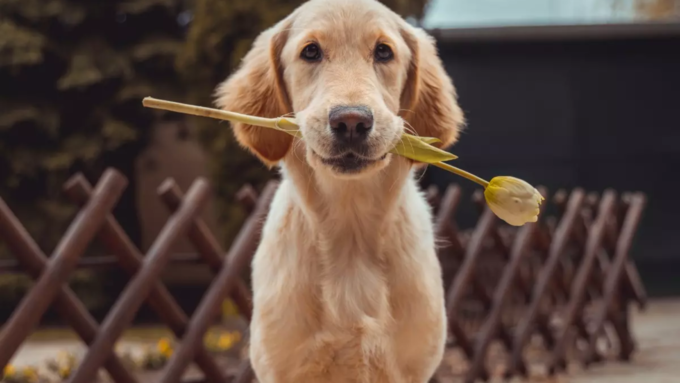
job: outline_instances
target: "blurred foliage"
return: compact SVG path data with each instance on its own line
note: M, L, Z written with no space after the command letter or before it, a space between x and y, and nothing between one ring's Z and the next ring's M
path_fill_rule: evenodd
M0 169L0 195L12 208L42 248L49 252L53 248L76 209L61 199L61 186L67 177L81 170L95 183L105 166L114 166L131 177L135 158L147 143L149 127L154 118L153 112L141 108L140 99L153 93L172 99L181 99L182 87L175 70L175 58L183 45L186 24L177 18L190 6L183 0L113 0L102 2L86 2L78 0L0 0L0 84ZM119 218L135 241L139 239L133 185L129 186L116 211Z
M304 1L298 0L196 0L193 17L184 48L179 54L177 63L178 69L188 85L188 102L211 107L215 86L225 80L247 52L256 36L262 31L285 17ZM211 167L218 206L218 220L225 243L229 244L237 232L245 217L242 207L235 201L235 193L245 182L260 187L273 175L251 155L239 147L225 123L220 125L213 120L194 118L199 140L203 143L211 160ZM405 17L421 18L428 0L380 0L385 4Z
M97 273L83 269L74 271L69 279L68 285L88 310L100 310L105 308L104 305L112 303L110 298L106 296L106 291L100 281L104 276L102 272ZM21 300L33 286L34 282L29 276L22 274L7 273L0 275L0 318L5 319L9 316L11 310L19 304Z
M182 84L175 69L175 59L183 44L187 23L180 17L191 5L183 0L119 0L97 1L67 0L0 0L0 132L0 194L42 249L49 255L77 210L62 197L61 188L67 177L81 170L93 184L97 181L104 168L111 166L119 169L130 178L130 183L114 212L132 239L139 243L141 232L137 215L134 179L134 160L147 144L151 124L157 116L151 111L141 107L141 97L153 94L172 99L182 99ZM101 275L79 271L72 282L90 309L103 302L102 286L107 283ZM13 304L31 283L25 277L0 276L0 301L3 306ZM8 252L0 242L0 257L6 257ZM90 246L89 253L99 252L97 246ZM116 278L108 273L105 278Z

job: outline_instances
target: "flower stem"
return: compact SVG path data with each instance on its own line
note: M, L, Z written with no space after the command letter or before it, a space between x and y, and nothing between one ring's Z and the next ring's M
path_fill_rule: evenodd
M437 162L431 164L433 165L465 178L478 184L485 188L489 185L489 182L475 175L463 170L445 163L443 162Z
M297 137L302 138L298 127L293 120L284 118L267 118L251 116L238 113L203 107L147 97L143 99L143 106L148 107L198 116L238 122L250 125L276 129L287 133ZM442 162L433 162L431 164L472 181L486 188L490 182L483 179L463 170Z
M143 99L143 105L147 107L204 117L238 122L256 126L272 128L277 128L277 123L279 119L275 118L267 118L251 116L238 113L191 105L169 101L156 99L151 97L147 97Z

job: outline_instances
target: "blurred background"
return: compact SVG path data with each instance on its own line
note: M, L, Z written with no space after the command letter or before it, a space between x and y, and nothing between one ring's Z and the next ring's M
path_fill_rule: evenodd
M213 88L234 70L257 34L291 12L303 0L0 0L0 193L48 255L77 210L62 197L61 186L67 177L81 170L94 184L105 167L116 167L129 177L131 183L114 212L128 234L145 251L169 215L155 196L155 189L165 177L174 177L184 189L199 175L210 178L215 192L204 217L227 248L246 215L234 200L236 191L247 182L258 188L275 175L237 146L226 124L143 109L141 99L147 96L211 106ZM458 165L485 177L514 175L553 190L578 187L599 191L609 188L646 192L650 200L633 254L651 296L680 294L680 256L674 237L680 233L680 206L674 182L680 163L680 127L678 123L680 78L680 0L381 0L412 23L427 29L437 38L440 53L456 85L469 125L453 151L459 156ZM94 312L105 313L125 279L114 272L77 271L72 284ZM170 268L165 276L191 306L210 280L207 270L183 267L181 272ZM7 316L31 283L26 276L2 274L0 278L0 320ZM433 167L421 178L424 187L462 181ZM461 227L471 227L477 218L472 203L463 203L458 216ZM471 183L460 182L468 196L475 188ZM193 249L183 241L175 251L187 252ZM11 256L0 246L0 260ZM102 252L93 246L88 255Z

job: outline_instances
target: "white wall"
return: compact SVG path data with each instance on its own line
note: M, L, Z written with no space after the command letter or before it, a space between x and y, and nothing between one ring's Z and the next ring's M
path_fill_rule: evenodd
M422 25L427 28L445 28L495 26L548 24L572 24L618 22L632 21L634 15L631 9L631 0L432 0Z

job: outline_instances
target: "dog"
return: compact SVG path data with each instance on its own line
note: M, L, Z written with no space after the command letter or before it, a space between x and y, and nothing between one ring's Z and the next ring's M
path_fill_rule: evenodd
M258 37L239 68L216 89L216 105L225 110L265 117L294 116L300 128L303 140L275 130L239 123L231 124L237 141L270 167L279 166L282 179L263 227L262 239L252 263L253 311L249 355L258 380L263 383L359 382L364 383L425 383L431 378L443 358L447 329L441 268L436 255L431 210L417 184L415 172L423 165L391 153L404 132L441 139L442 149L455 143L464 120L453 83L444 70L433 39L422 30L413 26L375 0L310 0Z

